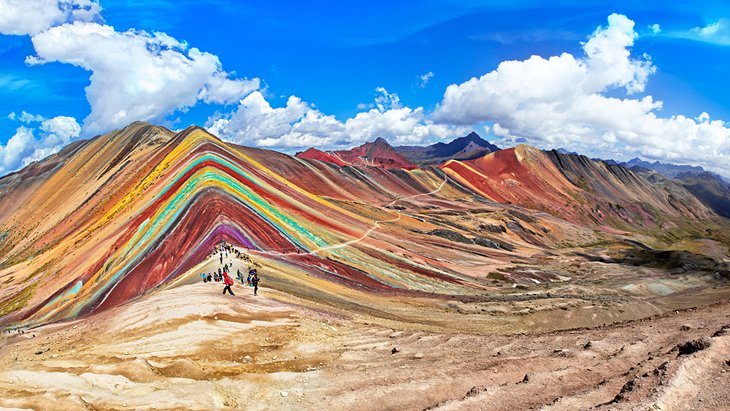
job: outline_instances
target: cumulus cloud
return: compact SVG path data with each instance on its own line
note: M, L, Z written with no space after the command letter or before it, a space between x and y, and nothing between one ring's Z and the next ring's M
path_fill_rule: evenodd
M418 76L419 80L419 85L418 83L419 88L423 88L427 85L430 80L430 79L434 77L434 73L430 71L429 72L422 75Z
M567 53L547 58L533 56L526 60L502 62L494 71L460 84L449 85L433 116L436 120L444 123L473 124L485 121L493 122L492 132L508 143L527 140L534 144L550 147L566 147L593 155L617 158L638 155L649 158L695 163L717 170L730 171L730 131L722 120L712 120L705 114L696 119L684 116L660 117L657 113L663 105L648 95L638 98L614 97L621 89L628 95L643 92L648 78L656 70L647 55L632 59L629 51L637 36L633 22L623 15L613 14L608 19L608 26L598 28L583 45L584 56L576 57Z
M5 145L0 145L0 175L11 172L26 166L32 162L42 159L58 151L81 134L81 127L73 117L59 116L49 119L42 119L42 117L23 112L23 115L11 119L29 124L38 123L38 128L26 126L21 126L16 129L16 133L9 139ZM39 139L34 135L39 132ZM25 115L25 120L21 119Z
M100 19L101 7L97 0L0 0L0 33L11 35L35 35L55 25L76 20L91 21Z
M650 29L652 34L656 35L660 33L661 33L661 26L658 24L653 24L649 26L649 30Z
M194 105L200 100L209 103L232 103L259 87L259 79L232 79L231 74L224 71L217 56L201 51L162 33L150 33L134 30L119 33L112 26L78 21L54 27L32 37L32 41L37 54L27 59L28 64L44 64L50 62L60 62L75 65L92 72L90 85L85 90L92 111L84 121L85 130L91 133L107 131L112 128L124 126L136 120L158 120L177 110L183 110Z
M465 128L433 123L426 115L422 107L414 109L401 106L399 96L380 87L375 90L380 94L375 100L375 108L361 112L343 122L338 120L334 116L324 114L309 104L294 96L289 97L285 106L276 108L272 107L262 94L257 91L252 93L242 100L236 110L230 113L211 118L206 125L211 132L227 140L243 144L251 144L265 147L288 148L304 148L312 146L323 148L341 147L372 140L378 137L386 138L395 144L416 143L431 138L439 139L464 133Z

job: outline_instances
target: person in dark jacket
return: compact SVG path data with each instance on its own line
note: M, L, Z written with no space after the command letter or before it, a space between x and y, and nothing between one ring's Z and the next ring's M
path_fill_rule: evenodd
M260 280L257 273L255 271L252 278L251 277L251 282L254 288L254 295L256 296L257 294L259 282Z

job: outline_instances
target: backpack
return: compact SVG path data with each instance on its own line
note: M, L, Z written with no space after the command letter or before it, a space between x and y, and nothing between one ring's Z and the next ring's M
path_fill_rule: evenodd
M225 284L228 285L233 285L234 283L231 277L227 276L225 276L224 279Z

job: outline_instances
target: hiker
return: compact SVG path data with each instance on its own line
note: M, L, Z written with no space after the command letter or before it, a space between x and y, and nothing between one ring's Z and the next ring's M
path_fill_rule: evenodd
M227 272L228 270L228 265L227 263L223 266L223 270Z
M223 254L221 251L220 256L220 264L223 264Z
M206 282L206 277L205 273L201 273L200 275L204 283Z
M254 297L255 295L256 297L258 288L259 280L258 274L255 272L254 272L251 282L254 288Z
M208 273L207 278L207 282L212 282L212 277L210 273Z
M232 293L231 287L234 283L233 279L229 276L226 274L224 274L223 279L225 286L223 290L223 294L225 294L227 290L232 296L236 294Z

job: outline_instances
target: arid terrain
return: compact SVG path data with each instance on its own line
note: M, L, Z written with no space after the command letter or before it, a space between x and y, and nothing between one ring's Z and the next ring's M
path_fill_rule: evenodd
M417 325L324 308L265 287L254 297L249 286L234 285L235 297L220 294L220 283L178 285L85 319L41 327L21 334L4 335L0 358L0 406L9 408L62 409L374 409L550 409L729 409L730 393L730 299L705 306L605 326L559 331L541 331L539 314L497 316L492 319L511 330L524 330L516 334L428 331ZM472 318L442 310L430 310L426 315L435 323L448 322L455 329L469 330ZM581 306L552 310L551 318L564 326L591 309ZM682 356L677 346L698 340L709 347ZM418 308L404 309L406 315L417 315Z
M0 350L0 406L15 409L567 409L728 409L730 405L730 222L677 182L580 156L522 146L502 150L474 145L478 136L463 140L472 150L436 166L398 165L406 160L384 141L310 159L228 144L194 126L180 133L136 122L125 129L75 144L0 180L0 323L4 328ZM221 282L203 283L199 274L216 272L224 264L245 274L253 266L262 276L260 294L236 280L234 295L223 295ZM426 150L414 157L425 162Z

